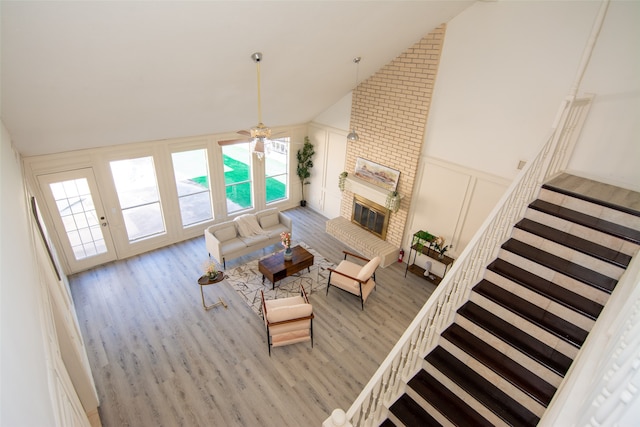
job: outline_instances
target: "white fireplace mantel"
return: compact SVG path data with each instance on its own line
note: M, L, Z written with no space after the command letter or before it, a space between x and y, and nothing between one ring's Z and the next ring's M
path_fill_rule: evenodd
M390 191L370 183L354 176L347 176L345 182L345 189L346 189L360 196L368 199L382 206L386 206L386 200ZM401 199L402 195L397 196Z

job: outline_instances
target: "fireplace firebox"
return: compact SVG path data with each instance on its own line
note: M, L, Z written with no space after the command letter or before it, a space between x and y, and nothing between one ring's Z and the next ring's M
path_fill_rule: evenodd
M352 214L351 221L382 239L382 240L386 240L386 236L389 218L389 210L382 206L372 201L354 194Z

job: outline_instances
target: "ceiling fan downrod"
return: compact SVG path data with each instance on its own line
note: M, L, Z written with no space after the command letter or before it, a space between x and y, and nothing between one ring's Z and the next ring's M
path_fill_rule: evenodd
M251 129L251 137L260 139L269 138L271 135L271 129L265 126L262 121L261 96L261 88L260 67L260 63L263 57L261 52L256 52L251 55L252 60L256 63L257 75L257 90L258 112L258 125Z

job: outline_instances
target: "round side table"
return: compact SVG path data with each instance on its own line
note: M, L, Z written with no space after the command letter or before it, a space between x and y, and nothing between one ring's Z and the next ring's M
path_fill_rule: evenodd
M205 302L205 298L203 290L203 287L208 285L215 284L221 282L224 278L224 273L220 270L217 275L212 279L208 276L202 276L198 279L198 283L200 286L202 300L202 304L205 310L209 310L217 306L222 305L226 310L227 304L223 301L221 297L218 298L218 301L208 306Z

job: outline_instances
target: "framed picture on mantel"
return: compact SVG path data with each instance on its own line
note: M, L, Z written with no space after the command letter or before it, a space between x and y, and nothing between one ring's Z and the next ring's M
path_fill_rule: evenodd
M359 157L356 159L355 176L363 180L390 191L396 191L400 175L400 171L390 168L368 160Z

